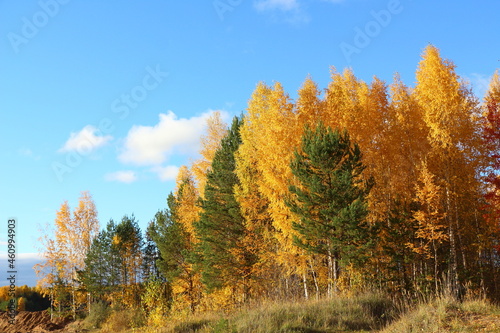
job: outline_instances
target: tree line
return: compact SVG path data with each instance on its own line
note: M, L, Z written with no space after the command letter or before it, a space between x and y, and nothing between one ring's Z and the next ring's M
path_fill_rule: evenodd
M50 302L48 298L43 296L43 291L38 288L34 287L29 287L26 285L16 287L15 301L16 305L15 310L20 311L40 311L45 310L50 307ZM4 286L0 288L0 311L8 311L10 300L11 302L12 297L9 293L10 286Z
M246 112L226 125L217 112L207 121L207 134L201 137L200 159L179 169L175 190L167 196L167 207L155 214L143 237L134 217L124 217L118 224L111 220L101 232L94 220L97 215L89 194L85 192L72 218L66 203L62 205L56 219L55 237L44 240L47 264L38 267L45 270L41 281L55 301L64 289L67 304L91 303L98 300L142 309L155 323L166 317L216 309L229 309L252 300L322 297L374 288L395 292L439 293L447 289L458 298L468 290L478 291L498 300L500 191L500 79L498 73L493 74L489 90L481 102L473 93L470 85L457 75L453 62L442 58L437 47L427 46L416 71L416 87L407 87L396 74L393 83L388 84L375 77L371 83L361 81L348 69L341 73L332 68L329 86L322 92L309 76L299 90L297 100L292 100L278 81L272 87L260 82L250 97Z

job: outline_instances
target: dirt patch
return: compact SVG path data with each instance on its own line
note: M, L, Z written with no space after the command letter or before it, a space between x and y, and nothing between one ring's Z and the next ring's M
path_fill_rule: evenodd
M45 311L35 312L20 311L16 317L15 324L9 323L9 319L8 313L4 312L0 313L0 332L5 333L36 333L59 332L57 333L68 332L64 329L71 321L58 318L51 321L50 314Z

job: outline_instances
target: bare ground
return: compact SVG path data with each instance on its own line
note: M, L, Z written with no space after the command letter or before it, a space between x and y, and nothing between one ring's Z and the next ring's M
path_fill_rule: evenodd
M17 314L14 324L9 323L9 316L7 312L0 312L0 333L47 333L49 332L54 333L86 332L86 331L78 327L80 325L71 325L71 320L60 318L56 318L51 321L50 314L45 311L33 312L22 311Z

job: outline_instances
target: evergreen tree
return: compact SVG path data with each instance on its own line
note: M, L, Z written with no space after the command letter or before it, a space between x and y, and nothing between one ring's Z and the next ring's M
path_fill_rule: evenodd
M216 151L211 168L208 174L202 206L203 210L200 216L200 220L195 225L198 237L200 241L197 247L197 254L196 261L202 272L202 280L208 291L213 291L224 287L231 286L233 293L242 292L244 298L248 293L248 281L251 277L251 267L255 262L255 255L248 250L244 243L246 231L244 219L240 210L240 206L235 197L234 188L240 184L235 172L235 154L241 143L239 130L242 123L241 119L235 117L228 133L222 140L220 149Z
M116 230L113 239L113 243L117 248L122 260L122 265L121 272L122 284L136 284L140 282L140 269L142 265L142 253L143 241L141 231L133 215L130 217L124 216L121 221L116 227Z
M110 220L104 230L100 231L92 243L85 259L85 269L79 272L79 278L82 282L87 292L90 293L92 300L102 300L117 290L120 283L120 275L121 259L116 248L112 243L115 232L116 226L113 220Z
M296 244L310 252L325 255L328 261L329 280L334 282L338 279L339 264L360 264L366 257L368 248L372 245L369 227L365 221L367 210L366 198L372 186L372 180L362 181L362 174L364 167L361 161L362 155L357 144L352 144L347 132L332 131L320 122L314 130L307 126L302 139L300 150L295 151L291 166L292 172L299 182L298 186L290 185L290 191L293 198L286 203L299 220L293 223L293 227L300 235L293 238Z
M182 266L186 261L186 241L187 237L182 227L175 219L175 206L176 208L175 198L171 192L167 199L169 210L158 211L155 216L151 235L158 247L161 257L157 262L158 267L163 276L170 282L177 278L182 272Z
M143 256L142 250L143 244L142 233L133 214L132 216L124 216L119 224L116 225L115 233L113 237L113 245L117 252L121 264L120 269L120 285L121 293L119 301L129 307L136 307L140 302L140 283L142 279L141 272Z
M189 258L192 253L192 245L189 241L190 237L183 224L179 221L177 209L179 204L177 200L183 196L184 190L188 183L184 182L179 187L177 194L177 198L172 193L168 196L167 201L168 209L163 211L158 211L151 225L151 236L158 247L160 257L157 263L159 271L167 280L172 287L172 290L178 301L183 302L189 306L191 313L195 311L201 296L197 275L192 268Z
M162 280L161 274L160 274L157 263L160 259L160 253L157 245L153 239L153 234L156 227L155 224L155 219L149 223L149 224L145 234L145 242L143 252L142 275L144 281L153 280L157 279Z

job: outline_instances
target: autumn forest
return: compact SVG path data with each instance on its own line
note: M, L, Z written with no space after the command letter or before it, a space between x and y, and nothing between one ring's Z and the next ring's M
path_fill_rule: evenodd
M174 192L166 195L166 205L153 216L146 230L141 231L133 214L103 223L98 220L96 205L89 192L83 192L78 205L72 210L66 202L59 207L54 225L42 232L40 251L47 261L36 266L39 287L48 298L54 311L77 313L104 304L141 311L149 326L161 326L165 320L213 310L228 310L263 300L296 300L352 295L368 290L379 290L394 294L438 294L445 290L458 298L472 290L495 300L500 300L500 76L495 72L485 96L475 96L470 85L457 74L453 62L442 57L435 46L426 46L416 70L416 82L413 87L406 85L396 74L391 84L374 77L370 84L358 79L349 68L340 73L332 67L330 84L323 90L308 76L292 100L279 82L269 85L259 82L249 99L247 109L228 125L217 112L208 121L206 134L201 137L200 158L180 168Z

